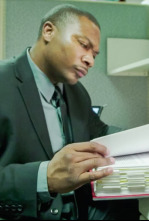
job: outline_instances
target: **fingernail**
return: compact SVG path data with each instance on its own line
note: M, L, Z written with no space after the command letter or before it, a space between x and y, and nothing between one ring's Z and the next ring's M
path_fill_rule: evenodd
M115 164L115 160L112 156L110 159L110 162L113 164Z
M113 171L113 167L112 169L111 167L107 169L108 174L112 174L114 170Z

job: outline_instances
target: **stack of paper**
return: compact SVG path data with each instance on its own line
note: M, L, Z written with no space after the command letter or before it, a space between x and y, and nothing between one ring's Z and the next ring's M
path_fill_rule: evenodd
M93 140L93 141L101 144L106 146L110 151L110 156L115 157L116 161L115 165L111 165L114 169L114 173L111 175L94 182L92 182L92 191L94 200L107 199L132 198L149 197L149 125L144 126L128 130L107 136L103 137ZM100 167L93 170L100 170L105 167Z

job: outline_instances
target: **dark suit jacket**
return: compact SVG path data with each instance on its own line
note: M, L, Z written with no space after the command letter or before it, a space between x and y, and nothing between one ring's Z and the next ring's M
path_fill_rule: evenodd
M37 88L27 58L25 51L21 56L14 58L9 61L4 61L0 66L0 217L10 217L15 219L17 217L30 217L35 218L39 217L37 211L38 211L37 204L37 179L38 169L41 162L52 159L53 155L51 144L46 125L45 118ZM68 85L64 85L66 99L70 116L73 136L73 142L80 142L89 141L94 138L106 134L108 128L92 111L90 98L87 92L80 82L73 86ZM56 202L56 204L61 207L61 201L59 197ZM49 212L49 219L52 219L52 217ZM49 208L53 205L51 204Z

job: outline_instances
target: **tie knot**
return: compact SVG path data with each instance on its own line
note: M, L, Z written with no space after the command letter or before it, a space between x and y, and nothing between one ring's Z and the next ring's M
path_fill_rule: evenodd
M62 95L59 87L57 86L55 86L55 90L51 100L52 105L57 108L58 107L60 106L60 100L62 99Z

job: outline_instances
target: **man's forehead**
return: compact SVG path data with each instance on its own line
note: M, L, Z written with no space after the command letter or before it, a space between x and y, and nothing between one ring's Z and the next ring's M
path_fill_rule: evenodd
M84 16L82 16L75 20L75 21L68 23L67 24L63 30L63 37L64 37L66 41L66 37L67 39L67 40L73 36L81 37L84 38L88 39L91 43L93 45L99 46L100 38L100 32L99 27L86 17Z
M100 39L100 30L98 26L93 22L87 18L85 17L81 17L80 20L80 26L82 34L84 37L85 38L89 40L92 45L97 47L98 45L99 47Z
M84 16L79 16L81 17L76 17L76 19L72 20L69 21L65 26L64 31L66 28L68 32L69 31L75 34L80 33L80 31L88 32L89 31L96 32L97 35L99 35L100 31L99 27L92 21L88 18Z
M96 33L97 37L100 35L100 30L98 26L93 22L91 20L84 16L82 16L82 18L81 16L79 20L80 22L80 26L82 31L88 33L88 32L92 33Z

